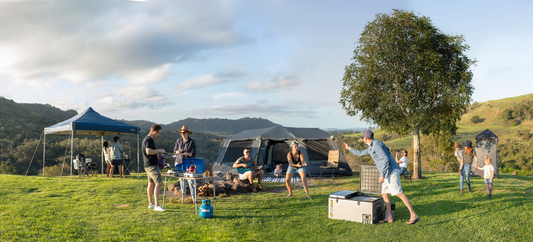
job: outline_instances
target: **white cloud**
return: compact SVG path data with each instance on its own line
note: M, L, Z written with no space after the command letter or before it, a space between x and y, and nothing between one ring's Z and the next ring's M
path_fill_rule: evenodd
M166 64L159 67L148 70L140 71L134 71L127 75L126 78L128 79L134 84L158 83L163 81L171 74L169 70L168 70L171 66L170 64Z
M293 86L299 85L300 81L298 79L291 76L287 76L285 77L280 77L272 79L261 81L254 81L250 82L245 85L245 88L249 90L258 91L268 92L275 91Z
M215 101L218 101L224 99L230 99L237 98L245 96L245 94L241 93L234 92L232 93L227 93L217 94L212 96Z
M193 59L201 55L204 51L241 45L250 42L250 38L234 27L235 19L226 11L219 11L221 3L209 1L205 3L182 1L147 1L142 4L126 1L93 0L89 1L58 0L49 3L37 2L23 2L15 4L4 3L0 9L0 75L18 78L39 80L43 76L60 79L65 79L75 83L82 83L96 79L119 78L128 78L134 83L154 83L165 79L168 75L169 65ZM199 19L198 12L210 18Z
M229 80L227 79L223 79L217 78L212 74L209 74L205 75L199 76L186 80L179 84L176 88L179 89L190 89L199 88L212 85L221 84L229 82Z
M249 116L275 116L298 117L307 117L312 118L316 117L316 112L312 110L294 109L287 105L271 104L262 102L264 103L238 103L230 105L224 106L214 106L210 108L201 109L197 110L197 115L209 115L210 117L217 116L234 116L238 117Z

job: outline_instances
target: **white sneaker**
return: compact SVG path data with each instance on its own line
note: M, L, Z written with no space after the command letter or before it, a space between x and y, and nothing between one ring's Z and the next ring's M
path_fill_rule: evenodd
M163 212L166 211L162 206L158 206L154 208L154 211L159 211Z
M155 208L155 204L153 205L149 205L148 208L151 209Z

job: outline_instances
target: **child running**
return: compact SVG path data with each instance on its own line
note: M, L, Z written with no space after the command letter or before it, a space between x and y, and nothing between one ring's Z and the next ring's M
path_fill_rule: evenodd
M491 163L491 159L490 156L486 156L484 160L485 164L486 165L482 168L477 167L477 164L473 165L475 169L484 170L484 182L486 186L487 198L487 199L491 199L492 189L494 173L494 168Z

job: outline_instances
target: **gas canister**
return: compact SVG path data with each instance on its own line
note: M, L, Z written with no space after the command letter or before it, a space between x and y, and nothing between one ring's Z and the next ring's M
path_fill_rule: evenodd
M203 218L212 218L213 216L213 207L211 206L211 202L209 199L206 199L202 200L202 206L199 207L199 216Z

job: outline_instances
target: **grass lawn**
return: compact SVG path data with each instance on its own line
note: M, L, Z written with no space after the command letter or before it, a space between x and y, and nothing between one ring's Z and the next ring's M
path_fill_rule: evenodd
M313 179L310 191L313 199L306 199L303 189L298 185L293 198L283 198L287 194L271 192L284 188L284 183L264 183L267 192L245 194L217 199L217 208L212 219L203 219L194 214L194 204L182 204L174 200L166 202L167 212L156 212L147 208L146 187L146 178L107 179L102 177L89 179L63 178L59 184L59 177L30 177L11 175L0 175L0 241L306 241L462 241L531 241L533 232L533 178L501 174L500 179L495 179L493 199L487 201L482 177L472 178L473 189L471 193L459 194L459 176L454 173L423 173L426 179L402 183L403 188L421 219L416 225L405 225L409 217L408 210L396 196L392 199L397 203L395 223L372 225L346 221L328 219L328 195L339 190L358 190L358 176L329 179Z

